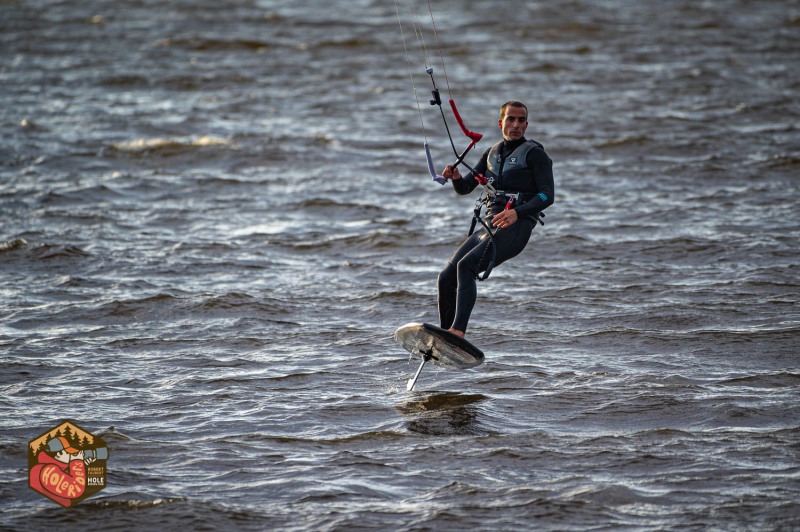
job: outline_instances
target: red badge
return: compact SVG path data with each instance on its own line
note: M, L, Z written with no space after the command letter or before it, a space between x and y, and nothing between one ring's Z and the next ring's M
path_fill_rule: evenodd
M105 488L108 456L108 449L100 437L95 436L67 420L30 441L28 447L29 486L39 493L65 507L71 507Z

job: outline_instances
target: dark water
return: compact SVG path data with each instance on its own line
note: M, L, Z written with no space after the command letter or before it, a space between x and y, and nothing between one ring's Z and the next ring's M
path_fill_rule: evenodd
M531 105L530 136L544 143L555 162L557 198L526 251L481 284L469 336L488 354L485 365L468 372L425 370L413 394L404 389L417 364L390 339L395 328L409 321L435 321L435 276L467 230L474 197L460 198L428 180L421 134L393 1L20 1L0 2L0 113L4 140L0 146L0 361L0 522L13 529L184 527L188 529L391 530L656 529L800 529L800 276L798 245L800 234L800 1L528 2L432 0L453 94L470 128L486 133L483 149L495 141L498 104L515 97ZM67 417L104 438L112 451L107 489L67 511L27 488L26 442ZM415 77L435 158L444 165L448 148L422 74ZM407 34L413 66L422 68L413 39ZM399 2L406 24L408 1Z

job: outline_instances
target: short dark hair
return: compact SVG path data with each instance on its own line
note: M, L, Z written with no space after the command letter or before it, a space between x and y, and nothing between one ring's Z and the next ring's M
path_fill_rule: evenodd
M504 103L500 109L500 116L501 120L504 118L508 107L517 107L524 108L526 115L526 120L528 115L528 110L526 105L520 101L516 101L512 100Z

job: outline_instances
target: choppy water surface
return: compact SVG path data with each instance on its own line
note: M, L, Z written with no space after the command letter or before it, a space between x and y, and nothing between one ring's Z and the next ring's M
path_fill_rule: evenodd
M427 369L412 394L404 389L417 364L390 339L395 327L410 321L435 321L435 276L467 230L473 201L430 182L393 1L287 2L22 1L0 3L0 113L5 138L0 149L0 291L1 522L16 529L184 526L215 529L639 529L795 529L800 527L799 207L800 135L800 4L796 1L544 2L432 0L454 96L470 128L486 133L483 149L497 138L496 107L511 97L531 104L530 136L543 142L555 163L557 199L526 251L482 284L469 335L487 354L486 364L466 373ZM108 489L66 511L27 488L26 442L67 417L105 438L112 451ZM422 73L416 77L434 157L444 165L448 149ZM409 35L413 67L423 69ZM408 3L399 2L406 25Z

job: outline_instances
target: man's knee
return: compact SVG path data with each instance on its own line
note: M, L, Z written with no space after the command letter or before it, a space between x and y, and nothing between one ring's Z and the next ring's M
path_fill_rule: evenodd
M478 262L471 257L466 257L460 261L457 266L457 277L459 280L459 284L469 279L474 279L477 274Z

